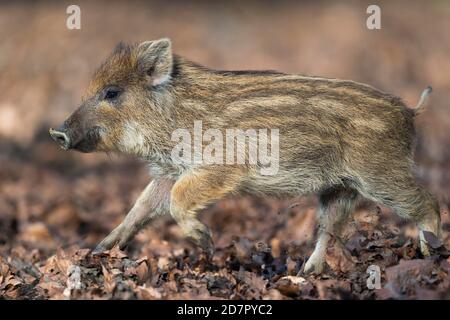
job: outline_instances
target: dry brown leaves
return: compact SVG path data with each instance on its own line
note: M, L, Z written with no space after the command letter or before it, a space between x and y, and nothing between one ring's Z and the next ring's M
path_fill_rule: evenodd
M271 299L393 299L416 298L424 299L449 298L450 287L448 254L436 255L426 259L421 258L416 241L411 239L403 240L399 237L382 239L384 232L368 234L359 231L352 235L347 247L337 240L331 242L327 254L327 268L325 273L319 277L302 275L301 263L296 255L289 255L293 250L283 250L281 257L274 257L267 243L252 241L243 237L234 239L231 245L218 251L212 262L207 262L202 255L189 255L187 250L163 251L161 256L157 254L134 259L116 248L94 256L89 249L58 249L55 254L46 259L36 250L30 254L22 247L15 248L7 258L0 258L0 295L7 299L28 298L70 299ZM380 266L383 277L381 290L369 290L366 285L367 275L365 271L370 263ZM443 245L439 243L440 253Z

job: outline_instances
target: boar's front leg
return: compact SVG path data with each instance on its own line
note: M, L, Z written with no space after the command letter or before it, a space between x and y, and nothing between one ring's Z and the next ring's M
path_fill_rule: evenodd
M137 200L135 204L122 223L118 226L103 240L99 243L94 252L99 252L110 249L116 245L122 248L144 227L156 216L169 212L169 199L170 191L174 185L174 181L162 178L159 178L154 180L146 187Z
M223 197L236 189L240 176L237 169L232 167L225 168L223 167L210 167L207 169L199 169L189 173L184 174L182 178L176 182L171 192L170 210L171 214L181 228L184 234L197 245L199 246L211 257L214 251L211 230L197 219L197 213L207 205Z

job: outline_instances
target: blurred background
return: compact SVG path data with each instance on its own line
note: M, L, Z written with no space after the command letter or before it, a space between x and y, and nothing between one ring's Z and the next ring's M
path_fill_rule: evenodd
M19 247L28 252L39 252L41 260L49 255L58 247L76 246L87 247L94 245L120 222L150 178L143 163L126 157L64 152L49 139L48 129L61 123L77 106L93 72L119 41L137 42L165 37L172 38L174 52L199 63L216 69L276 69L284 72L348 79L366 83L403 98L411 106L415 106L423 89L428 85L433 85L431 104L417 122L419 141L417 151L418 179L440 199L445 231L449 223L448 212L450 189L450 1L376 1L381 7L381 30L366 29L367 7L373 1L281 1L277 2L261 1L131 1L75 1L81 7L81 30L67 30L66 25L68 1L0 2L0 253L5 256ZM315 196L283 201L248 198L224 200L208 209L201 219L213 228L216 245L220 247L228 246L235 235L268 242L275 252L289 243L306 244L310 254L315 227ZM177 226L168 218L162 218L140 234L129 249L136 254L151 253L164 245L182 249L186 245ZM296 207L286 210L293 203L298 203ZM445 240L449 245L449 237L446 231Z

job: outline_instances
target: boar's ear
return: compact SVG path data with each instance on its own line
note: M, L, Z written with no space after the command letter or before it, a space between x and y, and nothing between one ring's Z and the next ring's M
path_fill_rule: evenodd
M171 47L171 42L169 38L164 38L153 41L145 41L138 45L137 50L137 60L139 67L146 75L150 77L150 83L154 86L161 84L169 80L172 69L173 59Z

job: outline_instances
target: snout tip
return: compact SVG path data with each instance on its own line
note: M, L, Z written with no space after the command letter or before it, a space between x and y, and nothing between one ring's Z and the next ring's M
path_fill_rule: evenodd
M68 136L65 132L59 131L52 128L50 128L49 131L49 133L52 139L59 144L60 147L65 150L68 150L70 146L70 140Z

